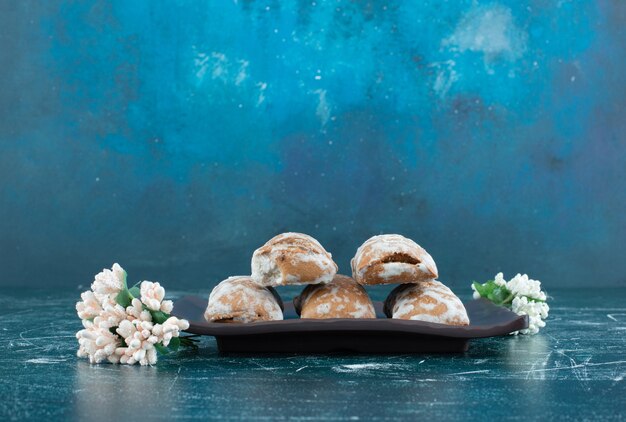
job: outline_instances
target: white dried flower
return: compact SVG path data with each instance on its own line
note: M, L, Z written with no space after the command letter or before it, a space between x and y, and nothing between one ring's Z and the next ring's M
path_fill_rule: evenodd
M162 324L157 324L154 326L153 333L158 336L160 340L164 346L168 346L172 338L179 337L180 332L189 328L189 324L188 321L179 319L175 317L170 317Z
M544 292L541 291L541 285L540 281L531 279L526 275L517 274L516 276L506 283L506 287L516 296L528 296L526 297L542 300L546 300L546 296Z
M80 319L88 319L90 320L94 318L102 312L102 307L100 302L92 291L86 291L81 294L82 301L76 302L76 310L78 315Z
M507 283L506 280L505 280L502 272L501 272L497 274L496 275L494 279L495 284L499 286L506 286Z
M173 302L170 300L163 300L161 304L161 311L167 314L169 314L172 312L173 308Z
M131 337L132 335L136 330L132 322L128 320L125 320L120 322L119 326L117 327L116 331L121 337L125 339Z
M129 347L121 347L116 350L116 354L119 358L119 362L123 364L127 364L132 365L138 363L143 366L156 364L158 359L156 350L153 346L146 349L133 349Z
M119 264L114 263L111 270L105 269L96 275L94 281L91 286L91 290L98 295L114 295L124 288L126 277L126 272Z
M91 363L98 363L106 361L113 363L119 363L119 356L114 353L119 343L119 337L113 334L107 329L100 328L95 324L87 320L83 320L84 329L77 332L76 337L78 339L79 347L77 354L78 357L87 357Z
M126 311L123 307L112 300L107 300L103 305L103 309L101 313L93 320L96 322L103 328L109 329L118 326L121 321L128 318Z
M128 320L122 321L117 329L117 333L124 338L125 347L118 348L116 352L120 357L120 362L126 364L140 363L142 365L151 365L155 363L157 358L156 351L154 345L159 343L167 347L173 337L179 337L179 330L188 328L188 323L184 320L180 320L174 317L171 317L162 324L154 324L149 321L143 321L136 319L132 322Z
M157 357L154 345L159 342L159 338L152 333L154 327L152 322L136 320L132 322L128 320L123 320L117 329L117 333L123 337L126 347L118 347L115 352L120 358L120 362L124 364L133 364L138 363L141 365L151 365L156 363Z
M123 347L117 348L115 353L119 358L119 362L123 364L127 364L132 365L138 363L143 366L156 364L158 359L156 350L153 346L146 349L133 349L129 347Z
M130 306L126 308L126 312L128 316L127 319L131 320L138 319L142 321L152 321L152 317L148 310L143 309L143 304L139 299L135 298L132 301Z
M519 315L529 315L529 328L518 332L524 334L535 334L547 324L542 320L547 319L549 308L546 302L547 296L541 289L541 283L537 280L531 280L525 273L524 275L518 274L507 282L502 273L498 273L493 280L487 282L482 284L476 283L471 284L474 299L485 298L500 306L504 306L509 308Z
M549 307L547 303L543 302L537 302L530 300L530 302L526 296L516 296L513 300L511 307L512 311L519 315L529 315L529 328L519 331L522 334L536 334L540 328L544 328L546 324L544 320L548 317ZM518 332L512 333L517 334Z
M152 310L157 311L161 310L161 302L163 301L165 294L165 290L158 282L142 281L140 288L141 300L148 308Z
M116 262L110 270L106 269L97 275L92 285L92 290L81 294L81 300L75 306L84 328L76 334L79 344L78 357L88 357L91 363L98 363L106 361L113 363L152 365L157 362L157 345L167 347L173 337L179 337L181 331L189 327L188 321L169 316L174 307L172 301L164 300L165 290L159 283L144 281L140 287L140 298L133 298L126 285L126 272ZM152 314L158 311L162 312L168 319L162 324L154 324ZM131 297L132 299L129 305L125 307L119 304L118 300L126 305ZM155 318L161 320L163 314L155 314ZM128 295L117 296L123 289Z

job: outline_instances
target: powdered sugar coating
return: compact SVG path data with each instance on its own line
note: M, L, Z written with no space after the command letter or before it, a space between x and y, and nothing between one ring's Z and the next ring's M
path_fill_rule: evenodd
M278 302L270 290L253 282L249 276L233 276L219 283L212 291L209 297L208 305L204 315L207 321L218 322L250 322L264 320L283 320L283 314Z
M334 318L375 318L375 309L365 289L350 277L340 275L336 275L331 283L320 285L313 285L307 286L299 296L294 301L295 306L302 318L313 318L317 319Z
M360 246L351 262L353 276L360 284L380 284L417 282L438 277L438 271L434 260L422 247L412 240L397 234L385 234L371 237Z
M469 319L467 313L460 299L444 284L435 280L431 280L413 284L404 284L397 287L390 293L385 303L385 313L393 318L400 319L417 320L452 325L469 325Z
M336 273L337 266L332 259L332 255L324 249L318 241L310 236L305 234L289 232L277 235L255 251L251 260L252 278L256 283L265 286L274 286L296 284L312 284L327 283L331 281Z

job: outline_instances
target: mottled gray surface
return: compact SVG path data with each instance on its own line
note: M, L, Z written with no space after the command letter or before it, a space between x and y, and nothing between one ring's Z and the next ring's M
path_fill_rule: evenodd
M626 406L626 295L623 290L554 290L548 327L534 337L503 337L474 341L465 355L371 356L298 356L246 357L218 356L214 339L206 338L198 352L182 352L175 356L161 359L156 367L127 367L104 364L93 366L75 357L76 344L74 333L80 325L72 310L78 292L18 291L2 289L0 295L0 419L67 420L130 420L145 416L150 419L294 420L467 420L530 419L621 420Z

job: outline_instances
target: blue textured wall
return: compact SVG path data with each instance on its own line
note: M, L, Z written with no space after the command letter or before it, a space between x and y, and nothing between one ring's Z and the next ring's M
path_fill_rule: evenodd
M413 238L430 251L440 267L441 279L456 287L497 273L527 272L549 286L626 285L626 190L626 2L616 1L441 2L315 1L174 1L62 2L1 1L0 6L0 238L1 284L87 285L95 272L117 260L129 270L130 276L163 281L168 287L207 287L228 275L248 272L251 251L271 236L285 230L304 231L318 238L334 255L344 273L357 246L372 234L397 231Z

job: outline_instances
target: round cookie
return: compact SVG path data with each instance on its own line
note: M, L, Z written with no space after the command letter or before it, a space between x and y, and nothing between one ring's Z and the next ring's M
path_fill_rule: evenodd
M283 233L271 239L261 247L254 251L251 263L252 273L252 279L257 283L264 286L273 286L297 284L314 284L331 282L336 273L338 267L332 259L332 255L325 250L317 240L305 234L297 233Z
M294 299L294 305L301 318L323 319L334 318L376 318L375 309L365 289L350 277L342 275L336 275L332 281L326 284L310 285L305 288L301 294Z
M465 308L460 300L447 286L436 280L430 280L414 284L401 284L391 291L384 304L384 312L389 318L415 320L460 326L469 325L469 319Z
M371 237L360 246L351 262L352 275L359 284L370 285L400 283L414 283L426 280L435 279L438 275L437 267L432 257L420 246L412 240L397 234L387 234Z
M283 320L283 308L281 299L271 287L264 287L257 284L248 276L233 276L219 283L212 291L209 297L208 305L204 315L205 319L210 322L240 322L244 323L258 321Z

